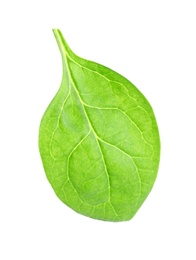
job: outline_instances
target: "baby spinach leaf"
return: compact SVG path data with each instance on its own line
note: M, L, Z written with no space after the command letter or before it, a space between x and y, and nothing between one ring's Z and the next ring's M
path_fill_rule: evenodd
M124 221L132 218L146 198L151 190L157 175L160 153L160 142L157 124L152 108L146 99L134 85L122 76L108 68L96 63L80 58L72 52L58 29L53 29L62 56L63 70L62 83L56 95L48 107L42 119L39 134L39 148L44 168L48 179L56 194L64 203L77 212L95 219L111 221Z

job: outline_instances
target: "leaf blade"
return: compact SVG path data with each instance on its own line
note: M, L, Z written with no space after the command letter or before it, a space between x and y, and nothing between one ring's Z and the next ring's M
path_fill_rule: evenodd
M63 59L63 77L60 89L46 111L41 122L39 140L40 152L47 177L58 197L67 205L79 213L98 219L112 221L121 221L131 219L137 211L149 193L155 181L158 168L160 153L160 143L157 123L152 108L146 99L132 83L117 73L101 65L80 58L71 51L59 30L53 30ZM54 125L47 124L54 115L56 119ZM63 166L59 167L61 159Z

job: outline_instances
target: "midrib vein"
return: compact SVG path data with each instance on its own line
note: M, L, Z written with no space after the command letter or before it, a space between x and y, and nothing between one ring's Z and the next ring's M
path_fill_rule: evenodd
M100 139L94 129L92 125L86 110L84 104L84 103L80 96L79 92L73 79L73 77L70 70L68 65L68 61L66 55L65 55L67 71L69 75L70 81L71 81L74 88L81 104L85 115L88 122L89 126L95 137L95 139L99 148L101 156L104 166L107 178L108 184L109 195L108 202L110 202L112 208L116 216L118 217L118 215L112 204L111 199L110 179L110 178L106 164L103 154L102 147L101 149L100 143Z

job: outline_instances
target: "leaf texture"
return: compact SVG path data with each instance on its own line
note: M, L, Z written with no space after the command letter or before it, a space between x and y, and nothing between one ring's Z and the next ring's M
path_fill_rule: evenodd
M126 221L132 218L145 200L151 190L157 175L160 156L160 140L156 120L152 108L146 99L132 83L114 71L99 64L81 58L74 54L65 41L62 34L58 29L53 29L61 53L63 66L63 75L61 85L56 95L45 112L41 122L39 134L39 148L44 168L48 179L56 194L64 203L77 212L95 219L110 221Z

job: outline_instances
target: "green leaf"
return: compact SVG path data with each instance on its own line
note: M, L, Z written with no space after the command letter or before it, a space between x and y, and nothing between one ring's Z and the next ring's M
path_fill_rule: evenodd
M124 221L132 218L146 198L151 190L157 175L160 155L160 142L157 124L152 108L146 99L133 84L122 76L108 68L96 63L81 58L74 54L68 46L59 30L53 29L62 56L63 70L62 83L56 95L48 107L41 121L39 136L39 148L44 168L48 179L56 194L64 203L77 212L95 219L110 221Z

